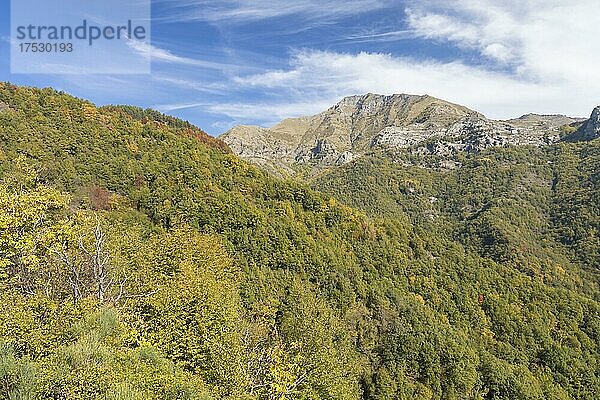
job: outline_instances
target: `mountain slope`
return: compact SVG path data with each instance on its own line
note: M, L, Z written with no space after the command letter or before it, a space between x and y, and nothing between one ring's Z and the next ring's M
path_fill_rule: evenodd
M433 230L415 221L409 213L370 217L300 183L280 180L241 160L188 124L152 112L126 107L95 108L91 103L56 92L1 84L0 101L8 106L0 113L0 299L5 306L0 317L0 393L5 397L101 399L109 398L372 399L592 399L600 389L598 286L576 265L559 259L555 269L545 268L543 279L497 257L474 251L447 233L452 225ZM540 261L540 252L523 253L531 265Z
M305 167L320 168L344 164L374 149L389 148L411 148L417 154L453 155L458 152L477 152L490 147L521 144L540 145L557 142L563 132L563 127L581 120L560 116L527 115L511 121L493 121L474 111L430 96L398 95L387 96L368 94L363 96L349 96L328 110L315 116L287 120L271 128L243 126L234 128L220 136L236 154L270 170L282 174L293 174L295 170Z

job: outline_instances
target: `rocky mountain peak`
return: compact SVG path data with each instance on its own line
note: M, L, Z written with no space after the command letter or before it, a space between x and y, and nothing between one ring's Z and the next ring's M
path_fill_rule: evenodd
M393 124L403 125L415 122L426 122L424 121L443 123L456 117L475 116L481 116L477 113L461 106L444 101L428 95L417 95L403 94L383 95L370 93L363 95L346 97L322 114L345 118L351 118L359 124L361 119L374 118L385 121L387 125Z

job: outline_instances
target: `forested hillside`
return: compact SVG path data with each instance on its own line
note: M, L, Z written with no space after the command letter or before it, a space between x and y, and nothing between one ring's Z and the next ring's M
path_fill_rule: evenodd
M373 215L388 216L405 215L416 225L431 229L442 229L442 233L456 238L466 246L487 258L524 269L525 273L542 278L556 268L570 265L569 270L582 268L591 274L582 283L582 288L597 286L600 261L600 157L600 140L578 143L562 143L548 147L516 146L498 148L480 153L457 156L455 162L462 167L449 169L417 166L423 164L440 165L437 157L425 157L420 160L404 151L375 152L350 164L323 174L313 182L313 186Z
M97 107L56 91L0 84L0 325L0 398L25 399L592 399L600 397L600 292L598 288L598 144L562 144L547 150L508 149L468 159L465 171L441 174L365 157L314 184L327 195L298 182L278 180L230 153L226 145L190 125L152 111L128 107Z

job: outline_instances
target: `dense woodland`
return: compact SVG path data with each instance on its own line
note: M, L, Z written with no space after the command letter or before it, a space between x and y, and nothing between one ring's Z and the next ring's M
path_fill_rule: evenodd
M600 142L566 143L544 148L505 148L462 158L463 168L449 171L410 166L408 154L372 155L339 169L324 173L308 187L304 182L279 180L232 155L224 144L188 124L153 111L127 107L96 107L90 103L50 90L0 85L0 398L21 399L592 399L600 398L599 182Z

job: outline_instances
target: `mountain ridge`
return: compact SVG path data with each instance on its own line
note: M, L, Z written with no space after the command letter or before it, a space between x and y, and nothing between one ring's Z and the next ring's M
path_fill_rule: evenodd
M437 155L448 156L463 152L478 152L490 147L513 145L529 145L540 146L555 143L570 132L569 125L582 123L586 119L557 115L526 114L518 118L503 121L488 119L482 114L466 107L427 95L413 95L405 94L381 95L369 93L364 95L348 96L325 111L312 116L287 119L270 128L254 126L237 126L220 136L236 154L276 174L289 175L302 168L317 169L342 165L355 159L376 148L407 148L417 155Z

